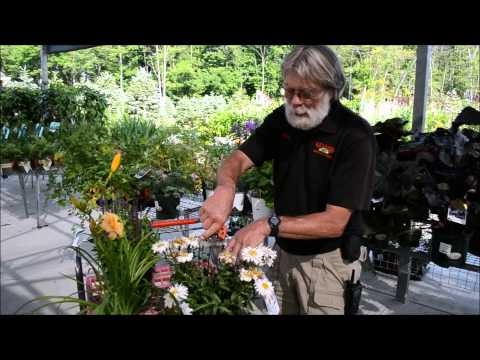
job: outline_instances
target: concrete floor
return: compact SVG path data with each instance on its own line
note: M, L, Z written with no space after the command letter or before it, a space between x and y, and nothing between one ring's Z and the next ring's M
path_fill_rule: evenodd
M20 190L18 176L11 175L6 179L1 179L0 225L1 249L0 253L1 265L1 281L0 314L13 314L26 302L41 296L62 295L60 296L76 295L76 286L74 281L65 276L74 277L74 260L73 253L67 249L73 238L72 227L79 224L79 219L69 214L68 209L59 207L55 202L49 200L40 218L41 222L49 225L38 229L35 211L35 193L28 178L26 189L30 216L26 217ZM468 290L445 284L427 275L420 281L410 281L409 293L405 305L395 299L396 283L396 276L384 274L380 272L364 271L362 277L364 289L360 306L360 314L396 315L453 314L480 314L480 304L477 278L476 288ZM78 307L67 304L60 306L50 306L40 310L38 314L73 314L78 311ZM41 204L45 202L46 178L41 180ZM20 313L27 313L45 302L38 302L34 305L27 305ZM480 274L474 273L474 277Z

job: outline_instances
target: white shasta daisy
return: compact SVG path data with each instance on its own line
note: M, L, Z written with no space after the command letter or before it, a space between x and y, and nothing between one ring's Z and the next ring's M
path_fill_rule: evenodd
M152 245L152 250L154 253L163 254L168 247L168 243L169 242L160 240L161 241L158 241Z
M260 266L262 265L262 262L263 252L261 248L253 247L244 247L241 252L241 256L242 260L253 263L254 264Z
M181 284L173 284L173 285L169 287L168 292L164 295L165 305L166 308L171 308L176 304L175 300L180 303L184 301L187 298L188 294L188 288L185 286Z
M198 248L199 246L199 242L197 237L188 237L187 244L189 246L193 248Z
M272 283L265 277L256 280L255 283L255 288L257 292L257 293L263 297L267 296L273 293L274 291Z
M193 253L188 252L184 251L179 251L175 256L175 260L179 263L184 263L192 261L193 257Z
M178 237L180 238L173 239L170 244L172 248L180 250L185 249L188 247L189 243L189 238L185 237Z
M242 281L249 282L253 280L256 280L260 278L264 275L263 271L260 270L256 268L252 268L248 269L241 268L240 271L240 280Z
M234 264L236 259L235 257L230 251L226 250L219 254L218 259L222 262L226 264L232 265Z
M274 260L275 260L277 256L277 252L268 247L264 247L263 250L264 255L263 258L264 264L270 267L273 266Z

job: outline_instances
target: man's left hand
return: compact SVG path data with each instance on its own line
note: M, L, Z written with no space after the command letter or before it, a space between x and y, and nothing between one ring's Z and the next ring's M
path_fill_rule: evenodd
M244 227L236 232L232 239L227 246L226 250L230 251L236 258L244 246L245 247L255 247L263 243L265 239L270 233L270 227L267 222L266 218L260 219Z

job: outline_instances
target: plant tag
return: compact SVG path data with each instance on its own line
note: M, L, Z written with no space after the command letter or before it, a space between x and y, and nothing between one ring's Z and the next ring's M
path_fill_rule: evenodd
M17 138L21 138L26 136L27 128L26 124L22 124L18 131L18 133Z
M52 121L49 126L49 132L56 132L60 127L60 122L56 122Z
M452 209L450 206L448 209L447 216L447 220L462 225L466 225L467 213L467 208L459 209Z
M433 213L429 212L429 219L435 221L439 221L439 219L438 214Z
M441 242L440 241L439 248L439 252L447 255L451 253L451 250L452 246L453 245Z
M136 179L140 179L142 178L146 175L152 170L150 169L143 169L145 170L141 170L134 176Z
M2 134L4 139L7 140L10 132L10 130L7 126L3 126L2 129Z
M264 299L267 309L267 313L270 315L279 315L280 311L280 310L277 298L274 292L272 292L264 297Z

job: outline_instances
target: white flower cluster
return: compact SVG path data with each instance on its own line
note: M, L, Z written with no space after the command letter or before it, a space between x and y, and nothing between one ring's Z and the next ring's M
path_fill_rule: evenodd
M242 268L240 270L240 280L245 282L249 282L253 280L257 280L264 276L264 275L263 271L257 268L253 267L248 269Z
M171 254L174 260L179 263L184 263L192 261L193 257L193 253L182 250L174 252Z
M226 250L221 253L220 253L218 257L219 261L229 265L234 265L236 260L236 257L230 252Z
M169 248L169 244L167 241L163 241L162 240L158 241L152 245L152 251L157 254L162 254Z
M184 315L192 315L192 310L186 300L188 296L188 289L186 286L179 284L173 284L169 288L167 293L164 296L165 308L172 308L178 303L180 309Z
M174 249L183 250L188 248L189 247L194 248L198 248L199 247L199 243L197 238L193 236L189 236L189 237L182 236L171 241L170 243L170 247Z
M240 269L240 280L247 282L254 281L255 291L261 296L266 299L268 297L275 297L274 290L272 283L267 278L264 273L260 268L266 266L271 267L277 256L277 252L270 248L262 245L255 247L247 247L243 248L240 254L241 260L246 263L250 263L252 265Z
M193 253L191 250L199 247L199 243L198 238L193 236L187 237L183 236L169 241L160 240L152 245L152 251L157 254L163 255L168 258L176 262L181 263L191 262L193 259Z
M199 247L199 242L197 237L191 236L189 237L183 237L177 238L171 241L160 240L152 245L152 252L159 254L164 254L168 248L170 250L175 250L178 252L182 252L182 250L197 248Z
M214 137L214 141L216 145L221 145L234 146L235 144L235 143L231 138L227 137L223 137L217 136L218 137Z
M166 141L167 143L175 145L180 144L182 143L181 139L175 134L171 135L166 139Z
M241 260L252 263L257 266L266 266L271 267L277 255L275 251L265 246L261 245L257 247L246 247L242 249L241 254Z

